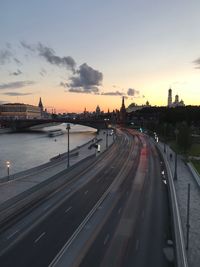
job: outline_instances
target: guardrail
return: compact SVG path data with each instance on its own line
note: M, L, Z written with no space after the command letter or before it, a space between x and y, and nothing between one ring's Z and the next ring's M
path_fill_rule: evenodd
M181 221L178 204L176 194L173 178L171 170L168 162L165 156L164 156L160 147L157 143L156 145L159 151L162 156L167 170L168 176L168 187L170 198L172 217L173 218L175 246L174 247L176 258L176 266L179 267L188 267L188 264L186 252L184 239Z

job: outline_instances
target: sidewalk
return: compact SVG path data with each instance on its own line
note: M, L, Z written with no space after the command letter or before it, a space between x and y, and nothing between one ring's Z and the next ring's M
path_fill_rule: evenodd
M15 179L2 183L0 183L0 205L6 201L29 189L38 184L48 179L54 175L62 171L67 168L67 158L61 160L57 160L42 165L37 168L34 168L14 175ZM79 151L78 156L75 156L70 159L70 166L72 166L83 159L87 157L95 154L95 148L87 149L93 143L93 139L90 142L82 146L78 147L76 151ZM97 136L98 139L103 139L98 143L101 147L101 153L106 149L106 136L105 131L101 130ZM108 135L108 146L112 145L113 140L113 136Z
M189 267L200 267L200 189L197 184L194 178L187 165L182 159L180 154L177 159L177 179L178 180L174 181L177 197L179 208L184 236L185 242L186 244L186 230L187 208L187 197L188 183L190 183L190 225L189 244L189 248L187 252L188 257L188 261ZM164 156L165 154L168 161L173 175L174 175L175 163L175 153L171 150L169 146L166 145L166 155L164 152L164 146L162 143L158 143ZM170 159L170 152L172 155L172 159Z

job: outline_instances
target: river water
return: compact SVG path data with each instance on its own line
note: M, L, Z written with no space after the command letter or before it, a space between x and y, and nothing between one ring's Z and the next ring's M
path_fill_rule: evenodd
M46 127L35 130L25 132L13 133L0 133L0 177L6 176L7 172L6 161L10 161L10 174L11 174L28 169L49 161L49 159L57 155L62 153L67 152L67 137L66 124L63 123L59 125ZM76 125L71 125L70 134L70 150L85 143L94 138L96 130L92 128L84 126ZM64 133L63 135L52 137L48 137L48 130L61 129Z

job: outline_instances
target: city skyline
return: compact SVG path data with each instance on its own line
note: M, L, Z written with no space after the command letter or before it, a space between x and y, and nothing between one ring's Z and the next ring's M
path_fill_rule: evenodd
M54 108L59 112L82 112L85 108L90 111L95 110L98 104L104 111L120 108L122 95L126 98L126 106L133 102L144 105L148 99L151 105L166 106L168 90L171 86L175 94L181 95L186 105L199 105L200 101L199 91L200 57L198 29L200 25L200 20L198 12L200 5L198 1L179 0L164 2L152 0L134 1L107 1L95 2L90 0L84 1L36 1L28 2L23 0L15 2L10 1L2 1L0 11L1 38L0 45L0 102L20 102L37 105L39 97L42 97L44 106L48 108Z

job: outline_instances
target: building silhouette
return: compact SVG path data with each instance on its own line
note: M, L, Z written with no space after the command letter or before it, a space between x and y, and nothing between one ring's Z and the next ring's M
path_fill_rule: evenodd
M179 101L179 97L178 93L175 97L175 101L173 103L172 100L172 90L171 87L168 91L168 107L172 108L171 107L185 106L184 101L182 100Z

